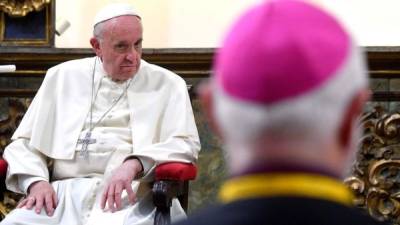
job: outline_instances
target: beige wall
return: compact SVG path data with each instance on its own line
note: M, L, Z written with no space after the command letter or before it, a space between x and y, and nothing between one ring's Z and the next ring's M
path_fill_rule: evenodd
M90 47L89 42L91 35L91 24L95 14L100 8L110 2L130 2L135 6L142 16L144 25L144 48L169 48L190 47L201 48L218 46L229 24L244 10L263 0L127 0L123 1L101 0L57 0L57 18L64 18L71 22L71 27L61 36L56 38L56 46L70 48L76 47L81 48ZM339 17L355 36L358 42L364 46L395 46L400 45L400 27L398 23L400 16L398 12L400 8L400 1L396 0L312 0Z
M313 0L332 12L339 17L342 21L352 32L359 43L363 46L400 46L400 12L399 14L400 6L400 0Z
M56 47L90 47L89 42L92 30L91 25L93 19L97 11L109 2L130 2L135 6L142 16L144 27L144 47L153 48L196 47L214 47L218 46L219 41L229 23L243 10L261 0L153 0L129 0L121 1L99 0L56 0L56 17L66 19L71 22L71 27L61 36L56 38Z

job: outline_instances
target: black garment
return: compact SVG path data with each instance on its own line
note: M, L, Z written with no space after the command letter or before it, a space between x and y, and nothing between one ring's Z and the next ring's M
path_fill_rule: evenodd
M188 219L175 224L176 225L381 225L386 224L375 220L359 209L353 208L334 202L324 200L298 197L270 197L268 198L260 198L235 201L228 204L212 207L202 212L196 214L190 215Z

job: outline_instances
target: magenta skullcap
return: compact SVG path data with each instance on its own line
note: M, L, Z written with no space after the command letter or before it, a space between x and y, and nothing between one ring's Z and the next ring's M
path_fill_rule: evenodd
M217 84L228 95L242 100L265 104L270 104L307 93L319 87L331 78L337 75L337 71L344 63L351 50L351 39L339 23L331 16L317 7L301 1L291 0L277 0L266 2L249 10L233 25L215 59L214 64L215 76Z

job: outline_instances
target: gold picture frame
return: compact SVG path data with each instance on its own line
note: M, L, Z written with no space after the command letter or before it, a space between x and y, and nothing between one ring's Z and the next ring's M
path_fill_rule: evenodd
M55 0L51 0L48 4L42 6L38 11L34 10L30 12L25 13L25 16L11 16L4 11L0 11L0 46L15 46L38 47L54 47L55 23ZM10 28L6 26L12 26L13 22L17 20L26 23L25 26L29 27L40 26L43 32L37 37L20 37L17 35L7 35L7 29ZM33 21L29 20L29 16L36 15L44 17L42 24L34 24ZM33 23L32 25L28 23ZM23 20L26 19L26 22Z

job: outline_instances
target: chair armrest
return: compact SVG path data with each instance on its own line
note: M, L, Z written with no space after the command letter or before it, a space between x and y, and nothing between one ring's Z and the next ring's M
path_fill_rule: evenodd
M3 158L0 158L0 178L1 178L5 177L7 172L8 164Z
M170 163L166 163L158 165L155 170L155 179L156 181L161 180L177 180L182 181L189 180L193 180L196 178L197 172L197 167L190 163L172 162Z
M172 199L176 197L180 200L182 206L186 211L187 207L188 185L188 181L196 179L197 169L193 164L187 163L173 162L171 163L166 163L158 165L155 170L155 180L152 191L153 191L153 202L156 207L156 213L154 223L155 225L159 225L170 224L170 208L172 204Z
M3 198L4 191L6 191L5 179L7 172L8 167L8 163L2 158L0 158L0 200L4 199Z

